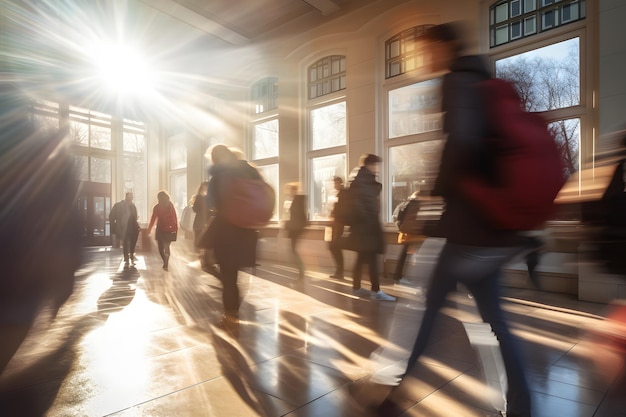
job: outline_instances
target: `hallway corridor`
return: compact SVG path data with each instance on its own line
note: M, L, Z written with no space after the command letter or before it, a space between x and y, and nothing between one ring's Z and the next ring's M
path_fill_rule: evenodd
M0 378L0 415L18 417L41 416L137 416L170 417L175 416L350 417L378 415L367 405L386 393L372 387L369 377L384 365L375 357L394 351L402 356L416 332L424 302L417 288L382 282L384 291L399 298L397 303L381 302L352 296L350 282L330 279L328 270L309 270L303 282L296 281L296 269L262 260L252 274L240 272L239 279L243 301L238 328L223 329L217 326L221 316L221 293L219 280L201 271L193 255L182 250L183 242L174 243L169 272L162 271L158 254L140 251L136 268L123 268L121 249L85 248L85 263L79 271L74 293L52 323L44 314ZM606 354L585 342L588 329L597 326L607 306L577 301L570 296L507 288L505 305L515 333L521 338L529 363L535 417L626 417L625 387L614 383L623 369L612 368L606 373L593 366L593 360ZM498 416L491 405L480 360L469 343L462 322L479 322L472 300L460 291L448 302L431 345L412 374L399 387L403 416L453 417Z

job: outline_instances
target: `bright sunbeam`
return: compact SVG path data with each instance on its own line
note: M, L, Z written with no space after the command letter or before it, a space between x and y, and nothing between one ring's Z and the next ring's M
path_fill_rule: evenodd
M99 44L91 49L92 56L99 72L98 75L110 91L123 95L132 94L145 94L153 91L155 81L153 71L142 58L138 52L129 47L124 45L106 44Z

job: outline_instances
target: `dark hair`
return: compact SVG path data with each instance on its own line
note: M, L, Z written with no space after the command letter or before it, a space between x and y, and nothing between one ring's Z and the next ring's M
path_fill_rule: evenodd
M461 24L457 22L450 22L433 26L427 29L424 35L424 39L434 42L438 42L454 43L455 45L454 52L459 56L466 46L462 35L463 32Z
M376 155L372 154L367 154L363 162L364 165L374 164L376 163L380 163L382 162L382 158Z
M344 181L343 178L342 178L338 176L334 176L333 179L334 182L337 183L342 183L342 185Z

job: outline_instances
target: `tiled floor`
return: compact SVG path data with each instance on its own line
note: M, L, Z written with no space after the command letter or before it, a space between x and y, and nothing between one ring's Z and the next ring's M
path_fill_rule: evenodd
M156 253L140 253L136 269L123 269L119 249L87 248L87 261L79 273L75 292L54 321L41 318L0 379L0 412L8 416L241 416L338 417L387 415L418 416L497 416L493 406L502 400L488 395L490 387L498 382L485 380L483 363L470 344L462 323L479 322L472 300L460 290L447 305L430 346L413 373L405 379L395 394L402 410L380 414L371 408L388 392L370 381L372 373L386 366L392 358L404 358L419 323L423 302L415 287L383 285L384 290L399 297L397 303L379 302L351 296L351 282L328 279L328 271L309 271L303 284L296 281L293 268L261 261L254 274L240 273L243 301L240 326L226 331L216 326L221 315L220 281L201 271L193 256L175 245L169 273L162 270ZM607 306L577 301L568 296L508 289L505 305L517 335L522 338L530 369L535 417L605 417L626 416L625 386L616 382L624 363L616 363L608 350L589 342L588 329L599 326Z

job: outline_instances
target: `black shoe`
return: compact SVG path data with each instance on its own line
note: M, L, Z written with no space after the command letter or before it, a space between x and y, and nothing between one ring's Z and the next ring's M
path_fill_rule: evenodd
M335 279L343 280L344 279L344 275L342 274L336 273L331 275L328 277Z

